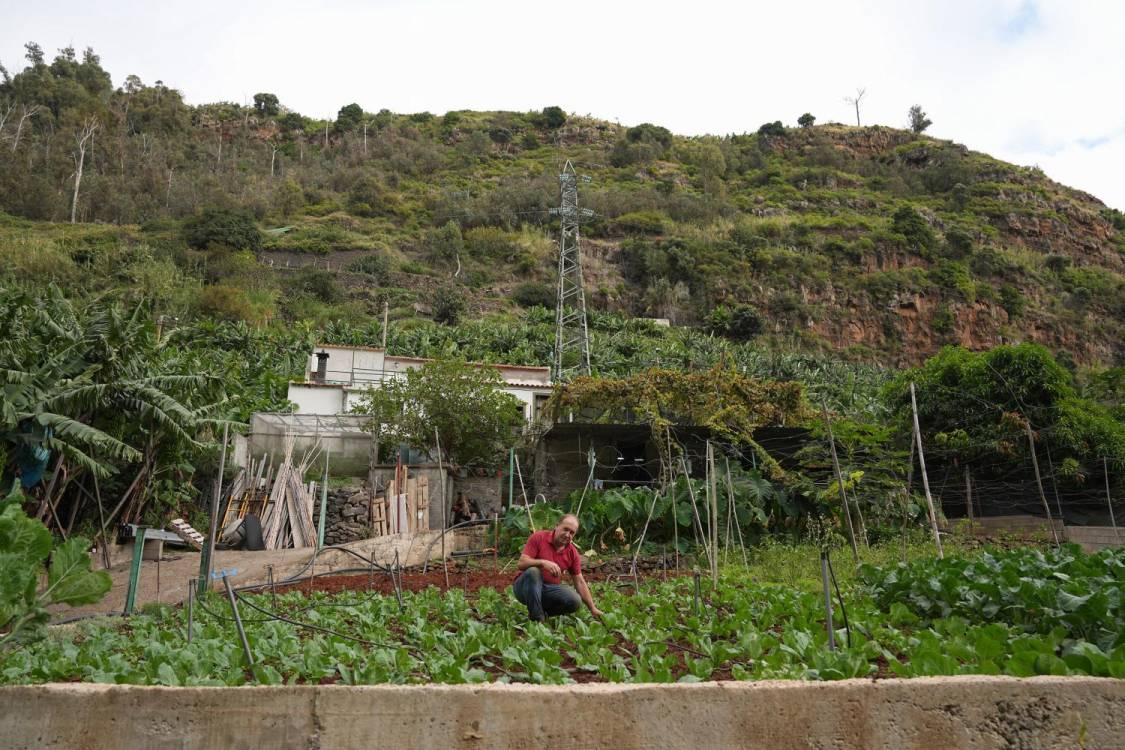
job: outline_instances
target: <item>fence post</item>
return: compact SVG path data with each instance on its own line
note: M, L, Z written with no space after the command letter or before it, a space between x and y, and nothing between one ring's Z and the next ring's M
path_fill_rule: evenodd
M943 550L938 529L935 510L930 489L925 463L915 392L915 386L912 380L910 384L911 403L913 416L914 433L925 494L927 502L929 518L940 560L944 558Z
M1057 548L1061 545L1057 532L1054 527L1051 512L1045 494L1041 478L1035 447L1034 437L1030 427L1030 421L1025 418L1024 423L1025 431L1028 438L1034 472L1039 494L1045 511L1048 525L1050 528Z

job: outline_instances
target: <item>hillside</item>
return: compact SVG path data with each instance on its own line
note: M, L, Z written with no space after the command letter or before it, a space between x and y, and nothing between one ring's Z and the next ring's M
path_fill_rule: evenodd
M189 107L175 89L130 77L117 89L95 55L65 50L51 63L31 50L27 67L0 85L0 211L5 283L58 284L71 295L107 293L146 300L156 315L266 323L364 326L388 305L400 327L429 316L447 322L493 314L507 320L522 306L553 305L556 223L547 210L558 202L557 171L566 158L592 179L580 186L580 204L596 212L583 231L588 302L596 312L658 318L771 348L886 364L916 364L948 342L979 350L1006 342L1037 341L1079 365L1121 365L1125 338L1125 217L1089 195L951 142L886 127L765 125L738 136L683 138L653 124L625 127L547 108L541 112L366 113L357 105L344 105L335 121L314 120L285 109L273 94L258 94L252 107L225 103ZM239 215L249 216L258 232L240 233Z

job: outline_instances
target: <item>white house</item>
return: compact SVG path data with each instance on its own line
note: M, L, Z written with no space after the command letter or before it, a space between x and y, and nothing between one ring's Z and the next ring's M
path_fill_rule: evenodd
M288 388L288 400L295 403L295 414L337 415L349 413L360 401L365 391L391 378L403 377L406 371L420 368L428 359L387 355L382 348L325 344L318 346L309 356L303 382L291 381ZM553 391L548 367L478 364L479 367L494 367L504 380L502 391L515 396L523 403L525 419L531 424L540 418L543 406Z

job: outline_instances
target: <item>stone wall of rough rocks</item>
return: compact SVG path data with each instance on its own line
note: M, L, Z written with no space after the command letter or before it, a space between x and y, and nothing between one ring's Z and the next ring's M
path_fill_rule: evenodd
M365 489L355 486L330 489L328 495L325 526L325 545L342 544L370 537L368 493Z

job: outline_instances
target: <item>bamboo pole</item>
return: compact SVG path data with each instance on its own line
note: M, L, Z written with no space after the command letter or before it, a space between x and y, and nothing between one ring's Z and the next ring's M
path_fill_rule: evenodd
M702 542L706 553L709 565L711 562L711 551L703 530L702 522L698 510L698 506L685 460L681 454L681 462L684 472L685 479L692 505L693 515L697 528L695 529L697 542Z
M858 564L859 560L855 530L853 524L850 507L848 503L843 479L837 455L831 421L826 405L822 401L822 412L825 420L829 435L831 457L833 461L834 472L837 480L842 502L844 507L850 545L852 549L854 561Z
M445 481L445 474L442 459L442 454L439 435L436 425L434 429L435 437L435 444L437 455L441 501L442 521L442 529L440 537L441 541L441 551L446 591L449 587L448 561L446 555L445 537L448 526Z
M1054 541L1057 548L1061 546L1059 538L1054 526L1051 513L1044 489L1040 473L1035 446L1034 437L1030 427L1030 420L1024 420L1025 431L1028 438L1034 472L1039 494L1046 514L1047 523L1051 530Z
M537 531L530 508L519 462L513 451L512 455L521 490L524 506L529 519L529 524L533 532Z
M717 494L714 460L714 452L712 443L707 440L706 445L707 471L708 479L707 485L709 498L709 527L711 550L711 571L713 584L718 585L718 556L717 552L718 532L718 517Z
M913 418L914 435L918 454L919 464L923 479L923 483L928 509L929 518L938 553L939 559L943 559L944 555L937 524L936 515L929 484L925 463L914 385L913 380L910 384L911 403Z
M1114 533L1115 539L1120 545L1120 537L1114 514L1110 489L1107 458L1103 455L1103 467L1107 504L1109 511L1111 523Z
M213 555L217 533L218 509L225 466L229 425L224 423L223 439L220 463L214 486L210 516L210 523L205 547L201 556L200 568L199 594L204 593L210 585L213 563Z
M743 561L744 567L748 567L747 555L737 513L733 512L732 514ZM729 459L724 456L729 503L732 509L735 503L735 498L729 463Z

